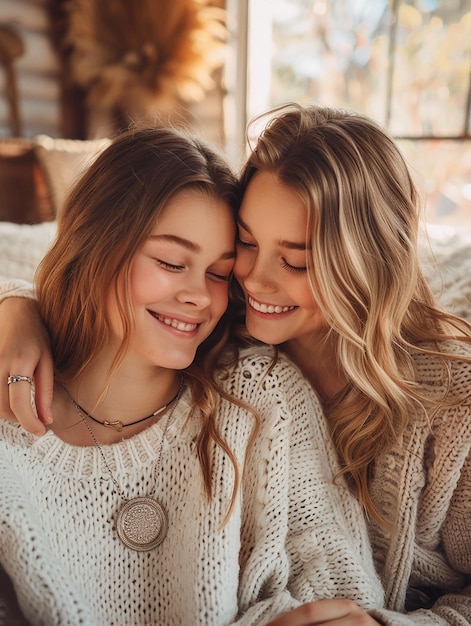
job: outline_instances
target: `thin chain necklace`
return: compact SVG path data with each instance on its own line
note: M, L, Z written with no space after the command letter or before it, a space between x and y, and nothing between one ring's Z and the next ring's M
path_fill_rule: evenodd
M93 421L103 426L112 428L118 432L121 432L123 428L135 425L160 415L176 400L178 393L166 404L159 408L149 415L143 418L141 418L132 422L123 424L120 420L99 420L86 411L72 396L66 387L62 384L63 387L70 400L76 409L78 411Z
M168 531L168 513L162 504L154 498L149 496L140 496L129 499L125 496L108 463L100 444L86 420L86 417L90 417L74 400L64 385L62 385L77 412L88 431L95 445L99 451L105 466L110 476L117 493L124 502L118 511L116 519L116 530L121 541L128 547L137 551L149 551L160 545L164 540ZM171 407L163 428L157 463L156 474L160 472L163 445L166 433L171 421L173 414L182 394L184 386L184 381L182 376L177 396L163 408ZM163 409L157 412L162 413Z

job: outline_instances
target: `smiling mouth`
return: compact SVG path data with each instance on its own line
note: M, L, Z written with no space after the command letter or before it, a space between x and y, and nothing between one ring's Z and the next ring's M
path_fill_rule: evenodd
M180 331L189 332L193 332L198 328L199 324L195 323L189 323L178 320L174 318L170 318L166 316L160 315L151 311L150 310L151 315L158 320L166 325L171 327Z
M288 312L294 310L297 306L284 306L276 305L261 303L248 296L248 301L250 306L257 311L262 313L275 314L279 314Z

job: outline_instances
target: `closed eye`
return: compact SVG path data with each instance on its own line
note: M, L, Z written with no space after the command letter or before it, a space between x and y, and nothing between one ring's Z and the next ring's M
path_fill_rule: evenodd
M169 271L171 271L175 272L180 271L184 269L184 266L180 265L175 265L167 262L161 259L155 259L158 265Z
M210 272L208 272L209 276L214 279L218 281L224 282L228 282L230 278L230 274L228 275L222 275Z
M299 266L294 266L290 264L284 259L282 261L282 267L288 271L293 273L300 274L304 274L307 270L308 269L304 266L298 267Z
M245 241L244 241L239 237L237 237L236 241L236 245L245 248L252 248L256 246L256 244Z

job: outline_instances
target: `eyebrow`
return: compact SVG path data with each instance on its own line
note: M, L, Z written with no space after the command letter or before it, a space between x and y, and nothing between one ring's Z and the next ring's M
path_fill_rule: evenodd
M201 246L198 244L187 239L174 235L161 234L163 235L150 235L149 239L156 241L165 241L179 245L193 253L197 253L201 252ZM235 259L235 250L230 250L232 251L224 252L220 257L220 259Z
M305 242L295 242L283 239L276 239L275 242L278 246L288 249L306 251L307 247ZM247 231L248 233L252 235L252 232L248 225L238 216L237 219L237 223L241 225L243 229Z

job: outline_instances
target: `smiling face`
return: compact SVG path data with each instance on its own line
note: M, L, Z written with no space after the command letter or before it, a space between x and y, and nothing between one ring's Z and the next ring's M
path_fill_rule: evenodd
M325 323L311 292L307 272L306 234L307 222L307 210L299 195L289 187L281 183L273 173L263 172L256 174L248 185L238 216L237 256L234 272L245 293L247 302L246 325L251 335L265 343L278 344L293 341L310 341L325 334Z
M129 277L129 288L135 324L130 350L125 360L137 359L136 363L175 369L187 368L194 359L197 348L212 332L227 308L228 300L228 280L234 264L235 225L231 211L225 203L196 190L185 190L174 196L168 203L149 236L131 262ZM121 340L123 333L122 324L112 297L108 307L110 321L115 335Z

